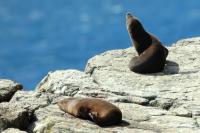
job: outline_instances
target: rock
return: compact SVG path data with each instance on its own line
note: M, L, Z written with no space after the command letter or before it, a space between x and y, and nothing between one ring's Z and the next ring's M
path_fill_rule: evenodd
M96 83L100 86L106 89L105 91L116 92L120 95L122 94L128 96L135 96L151 100L150 101L150 106L158 106L164 109L169 109L173 106L180 106L180 104L187 104L192 101L198 101L200 100L199 97L200 92L199 88L200 84L200 55L199 57L200 49L200 38L192 38L180 41L168 48L169 50L169 54L167 60L167 64L164 71L159 73L151 74L137 74L129 70L127 66L129 62L132 57L137 55L134 48L130 48L121 50L116 50L108 51L99 55L97 55L89 60L85 69L85 72L93 77ZM199 105L198 102L195 103Z
M174 101L173 99L158 98L157 98L156 99L151 101L150 103L150 107L151 106L159 107L166 110L171 109L169 108L173 105Z
M131 58L136 55L134 48L130 48L121 50L116 50L108 51L99 55L97 55L89 60L85 69L85 72L93 77L96 83L100 86L106 89L105 91L115 92L119 92L128 96L136 96L152 100L156 98L173 100L177 99L182 100L192 100L191 98L194 94L190 89L196 90L200 84L200 69L199 64L200 60L199 56L200 50L200 38L194 38L196 39L191 39L177 42L176 44L171 47L168 47L169 51L169 55L167 59L167 64L164 72L157 73L153 74L148 74L144 75L135 73L130 71L127 66ZM198 102L198 95L194 97ZM176 72L171 72L175 68ZM192 84L190 83L192 78ZM163 103L166 104L166 102Z
M131 96L133 97L125 96L113 96L115 97L110 97L109 96L108 101L115 102L131 103L133 103L143 105L147 105L149 102L149 100L144 98L138 97Z
M23 89L23 86L20 84L13 81L4 79L0 79L0 102L9 101L12 97L16 91Z
M165 130L161 133L199 133L200 131L200 129L196 128L195 129L187 128L171 128L166 130Z
M28 126L31 119L31 115L32 115L29 111L23 108L22 108L16 104L12 103L13 104L9 103L5 102L6 103L2 102L4 103L0 103L0 131L1 131L9 127L13 127L21 129L25 129Z
M38 92L45 92L52 93L60 95L70 96L83 97L91 97L107 99L111 97L113 97L117 95L117 94L107 91L106 91L97 84L95 82L93 78L83 72L76 70L61 70L59 71L51 72L37 85L36 90Z
M24 131L14 128L9 128L1 132L4 133L26 133L28 132Z
M180 117L169 115L163 115L161 116L151 116L150 120L147 122L148 124L150 123L154 124L159 125L159 126L161 129L172 128L197 128L196 121L192 118L184 117ZM147 121L143 122L144 123L146 123L146 122Z
M173 110L171 111L175 114L174 115L186 117L192 117L192 112L183 107L180 107L176 108Z
M139 118L146 123L149 124L157 123L157 125L161 125L160 129L165 127L170 128L198 128L198 126L195 122L194 118L200 115L200 105L198 101L200 100L200 88L200 54L200 37L196 38L193 38L180 41L168 48L169 50L169 54L167 59L167 63L164 71L159 73L151 74L137 74L129 70L127 66L129 62L132 57L137 55L134 48L130 48L121 50L114 50L108 51L94 57L89 60L85 69L85 73L91 75L97 84L105 90L116 94L118 91L118 96L127 97L138 97L150 100L149 101L149 106L157 107L162 110L158 116L152 116L157 114L143 112L149 108L146 107L143 109L138 108L133 110L139 109L138 113L133 114L134 110L128 113L134 115L124 117L128 118L132 116L137 120L137 115L140 114ZM122 100L119 102L126 102L128 101L130 106L130 100ZM124 112L129 112L129 108L128 110ZM111 98L115 100L115 97Z
M200 60L200 37L196 38L186 39L180 41L168 48L169 50L169 55L167 58L167 63L163 72L151 74L137 74L128 70L128 64L131 58L137 55L134 48L108 51L94 57L89 60L84 72L76 70L58 70L54 72L50 72L38 85L35 91L17 91L7 103L0 103L0 130L17 132L17 129L6 129L9 128L14 128L25 129L26 132L41 133L52 132L50 133L65 132L89 132L93 133L100 132L104 133L123 132L152 133L169 133L173 132L182 133L196 133L200 132ZM110 127L102 128L90 121L77 118L60 110L56 104L58 101L72 96L75 97L91 97L103 99L119 107L123 115L123 121L121 124ZM24 123L25 126L20 125Z
M27 109L31 111L33 111L39 108L45 107L45 106L49 105L51 101L50 96L50 95L38 92L30 91L19 91L15 93L15 94L10 101L10 103L14 103L13 104L17 103L18 105L19 106L25 109Z
M195 118L198 126L200 126L200 117L196 117L198 118Z
M54 122L59 122L58 119L60 119L64 121L65 120L63 116L64 114L64 112L63 112L59 109L57 105L49 105L51 106L47 106L43 108L38 108L40 109L36 110L34 114L35 114L35 119L38 120L30 124L28 128L30 132L32 131L38 133L42 133L47 131L50 130L51 126L52 126L56 123Z
M184 103L183 106L185 109L192 113L192 116L197 117L195 116L200 116L200 104L195 101L189 101L191 102Z
M36 121L30 125L29 130L34 132L35 133L40 133L49 132L53 133L62 132L80 132L87 133L89 132L94 133L99 131L100 132L106 133L119 132L128 132L155 133L155 132L150 130L144 129L138 129L132 128L133 127L138 127L138 124L134 123L133 124L132 127L130 126L131 127L127 128L128 125L126 123L113 127L102 128L98 126L92 122L89 121L76 118L68 114L66 114L62 111L59 109L57 105L51 105L44 108L38 109L35 113L35 114L37 121ZM140 125L141 128L144 125Z
M98 85L94 83L93 79L87 75L83 72L76 70L59 70L61 71L50 72L37 86L36 90L38 91L42 91L46 92L62 94L70 96L74 96L78 91L85 88L85 89L89 88L94 89L98 88Z

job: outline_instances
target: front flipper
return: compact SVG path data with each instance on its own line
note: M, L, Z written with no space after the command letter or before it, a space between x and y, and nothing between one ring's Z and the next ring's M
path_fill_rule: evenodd
M91 112L87 114L89 115L89 116L92 121L99 125L100 123L99 122L98 113L96 112Z

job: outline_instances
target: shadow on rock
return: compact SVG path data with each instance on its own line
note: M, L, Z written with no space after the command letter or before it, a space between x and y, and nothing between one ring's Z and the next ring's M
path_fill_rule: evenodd
M131 125L130 124L130 123L124 120L121 121L123 122L119 125L117 126L124 127Z
M175 62L167 60L166 63L166 64L165 68L163 72L165 75L169 75L178 74L180 69L179 68L179 64Z
M122 127L127 127L131 124L130 123L124 120L123 119L121 123L116 125L108 126L102 127L105 128L109 128Z
M163 71L164 72L153 73L143 74L141 75L150 76L157 76L155 75L159 76L170 75L178 74L179 72L179 64L175 62L167 60L166 63L165 67Z
M179 72L179 74L188 74L200 72L198 70L194 71L196 70L192 71L187 71Z

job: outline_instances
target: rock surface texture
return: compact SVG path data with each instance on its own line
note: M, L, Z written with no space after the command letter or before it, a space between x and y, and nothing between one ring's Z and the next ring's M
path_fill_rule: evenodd
M131 58L137 55L134 48L108 51L99 55L97 55L90 59L87 64L84 72L76 70L58 70L54 72L50 72L37 86L35 91L18 91L11 97L6 100L0 101L0 132L9 133L15 132L54 133L78 132L83 133L94 133L98 132L105 133L112 133L116 132L123 133L200 133L200 74L200 37L198 38L194 38L182 40L169 47L169 54L167 58L167 62L164 72L152 74L137 74L128 70L128 64ZM76 118L60 110L56 104L60 100L69 96L80 97L89 97L100 98L108 101L119 107L121 109L123 116L123 122L119 125L104 128L100 127L89 121ZM6 83L1 83L0 88L6 88ZM5 89L0 89L0 99L2 95Z
M7 101L9 101L16 91L19 90L23 89L23 86L21 84L14 82L10 80L2 79L0 79L0 102Z

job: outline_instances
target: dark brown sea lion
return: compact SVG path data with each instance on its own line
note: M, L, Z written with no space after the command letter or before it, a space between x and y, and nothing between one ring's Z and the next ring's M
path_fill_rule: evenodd
M168 54L168 50L162 44L155 36L151 34L146 31L145 30L140 22L137 18L133 16L129 13L127 13L126 18L126 23L127 29L131 39L134 44L136 50L139 55L138 57L133 57L130 62L129 65L130 70L135 72L138 73L152 73L159 72L163 71L166 61L166 58Z
M58 103L59 108L65 112L70 114L74 116L79 118L86 119L90 120L94 122L100 126L108 126L117 124L121 123L122 119L122 114L119 108L112 104L105 101L99 99L89 98L68 98L63 100L62 100L59 102Z

